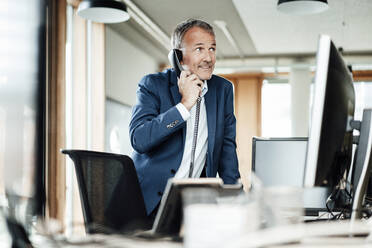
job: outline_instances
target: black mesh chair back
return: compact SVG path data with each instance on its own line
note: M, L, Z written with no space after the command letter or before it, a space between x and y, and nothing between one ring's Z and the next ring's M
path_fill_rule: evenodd
M78 182L86 230L87 233L110 233L130 231L148 228L145 206L142 194L133 162L130 157L123 155L82 150L62 150L62 154L68 154L74 163Z

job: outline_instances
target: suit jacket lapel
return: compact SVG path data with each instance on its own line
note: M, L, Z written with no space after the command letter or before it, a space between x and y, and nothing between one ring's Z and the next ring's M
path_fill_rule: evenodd
M178 104L181 100L181 96L182 97L180 93L179 92L178 85L176 84L171 84L171 88L170 89L173 100L173 104L174 106Z
M177 85L178 80L175 71L172 69L170 73L169 80L169 85L173 103L173 107L181 101L181 94L179 93L178 84Z
M211 81L208 81L208 91L204 96L207 115L208 136L208 160L212 162L213 154L213 150L215 138L216 124L216 110L217 106L216 97L216 89Z

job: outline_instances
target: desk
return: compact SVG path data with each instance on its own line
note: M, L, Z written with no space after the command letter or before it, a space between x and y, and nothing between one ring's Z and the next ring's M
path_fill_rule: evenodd
M271 244L267 243L265 247L280 248L345 248L357 248L372 247L372 237L329 237L325 236L321 237L317 234L325 234L323 230L328 230L327 234L335 234L344 232L346 227L349 223L344 221L342 222L320 223L312 224L300 224L305 228L305 232L298 232L300 226L291 226L266 229L251 233L247 233L244 237L238 237L235 243L229 242L218 247L241 248L257 247L257 244L262 244L262 241L273 241ZM42 235L34 235L30 238L35 247L43 247L41 248L52 247L83 248L87 247L98 248L112 247L121 248L179 248L183 247L183 243L179 242L173 242L167 239L157 240L144 240L115 235L94 234L86 237L82 237L79 243L76 239L74 242L67 242L65 238L61 237L57 237L54 241ZM5 230L0 228L0 247L10 247L10 240ZM371 226L365 223L356 228L354 233L365 232L371 232ZM302 240L300 242L294 242L285 244L277 245L280 240L282 241L286 239L286 241ZM285 233L290 234L285 238ZM217 248L215 245L213 248Z
M68 241L64 239L57 238L53 241L45 237L41 236L37 236L33 237L32 241L35 247L48 247L81 248L103 248L107 247L114 248L154 248L182 248L183 244L180 242L174 242L170 240L147 240L131 238L123 236L117 235L113 235L95 234L84 237L80 239L76 239Z
M87 247L98 248L112 247L119 248L166 248L182 248L184 244L180 243L167 241L150 241L136 240L114 235L93 235L96 242L90 242L70 244L61 241L54 245L50 242L45 241L40 239L38 242L34 242L35 247L57 247L76 248L78 247L83 248ZM340 238L320 237L322 238L311 238L302 240L302 242L298 243L294 243L282 245L278 245L266 246L272 248L347 248L364 248L371 247L372 243L367 241L367 239L362 237ZM224 247L231 247L229 246L221 246ZM242 248L245 247L243 244Z
M125 237L114 235L92 235L90 239L86 239L85 242L76 242L73 244L60 240L55 243L44 237L40 236L31 238L35 247L54 247L77 248L77 247L84 248L90 247L93 248L100 248L111 247L121 248L119 247L128 248L182 248L183 244L179 242L173 242L164 240L162 241L148 241L125 238ZM300 243L294 243L282 245L276 245L268 246L266 247L279 248L351 248L366 248L372 246L372 241L364 237L337 238L323 237L304 238ZM0 247L10 247L9 240L2 239L0 234ZM245 247L244 245L239 247Z
M335 237L332 238L328 237L312 237L314 238L303 239L301 243L295 244L284 245L276 246L271 246L269 247L291 248L341 248L345 247L350 248L354 248L371 247L372 243L367 241L366 238L360 237L345 238Z
M372 228L368 222L357 222L350 226L350 221L336 221L332 222L326 222L306 224L300 224L269 228L247 233L239 237L234 237L234 240L213 244L213 248L220 248L224 247L233 248L250 248L264 246L264 247L287 248L321 248L325 247L329 248L338 247L358 248L367 247L372 247L372 236L364 237L347 237L346 234L366 234L371 233ZM78 242L71 244L62 240L58 242L59 246L72 248L77 247L117 247L134 248L138 247L149 248L179 248L183 247L183 243L179 242L173 242L169 239L155 240L150 241L132 238L116 235L107 235L98 234L87 236L86 242ZM206 248L209 242L201 239L200 248ZM36 247L45 247L41 238L41 243ZM194 248L199 247L197 242Z
M372 228L371 223L357 221L351 225L349 221L333 221L331 222L321 222L304 224L300 224L269 228L257 231L253 233L248 233L234 242L230 247L236 248L266 246L267 247L288 247L292 248L309 247L372 247L372 236L365 236L372 233ZM350 235L365 235L364 237Z

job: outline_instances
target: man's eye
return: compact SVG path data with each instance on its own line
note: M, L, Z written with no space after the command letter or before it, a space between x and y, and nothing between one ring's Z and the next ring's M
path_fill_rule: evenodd
M216 48L209 48L210 51L215 52L216 50Z
M203 49L199 47L195 49L197 51L201 51Z

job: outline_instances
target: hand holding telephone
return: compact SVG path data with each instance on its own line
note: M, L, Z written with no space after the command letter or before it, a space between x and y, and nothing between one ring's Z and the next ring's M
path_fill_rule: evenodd
M168 57L168 58L172 67L176 72L178 78L180 78L180 75L183 70L184 72L184 68L181 64L182 59L183 61L183 55L181 50L179 49L173 49L169 52ZM203 85L199 83L198 86L200 87Z
M197 141L198 131L199 120L200 110L201 99L200 95L197 99L196 103L197 103L196 107L196 111L194 129L192 146L191 157L189 175L189 177L193 177L193 173L195 156L196 145ZM182 58L182 51L178 49L173 49L168 53L168 58L172 67L173 67L176 72L178 79L180 79L181 73L182 70L183 72L183 68L181 64ZM200 87L201 87L201 84L196 84ZM196 79L199 80L200 82L200 79Z
M172 67L173 67L176 72L178 78L180 78L181 71L183 71L183 68L180 62L182 61L182 51L178 49L173 49L169 52L168 57L168 58Z
M179 49L173 49L169 52L168 57L171 65L175 71L177 75L179 89L182 96L182 102L187 109L190 110L197 100L201 93L203 83L196 74L191 73L186 66L181 64L183 59L182 51Z

